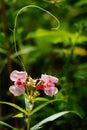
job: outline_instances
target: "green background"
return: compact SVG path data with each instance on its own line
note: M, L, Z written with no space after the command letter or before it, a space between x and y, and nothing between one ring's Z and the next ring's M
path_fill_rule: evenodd
M23 67L18 57L14 47L13 35L14 23L17 12L23 7L29 5L33 4L41 7L51 12L55 16L57 17L60 22L60 26L58 30L53 30L51 29L57 26L57 22L47 13L35 8L29 8L23 11L18 17L16 31L16 35L17 51L29 75L30 75L34 78L38 78L44 73L52 75L58 77L60 81L56 85L60 91L54 97L50 98L47 95L46 97L42 91L41 96L51 99L57 98L58 99L63 99L64 101L54 103L47 106L35 114L32 118L32 126L43 119L50 115L61 111L68 110L75 111L84 117L82 119L77 116L73 114L68 114L64 116L57 120L50 122L43 126L42 130L46 129L51 130L57 130L55 129L63 130L67 129L74 130L86 130L87 128L87 69L87 0L0 0L0 100L3 101L12 102L19 105L19 106L24 107L24 101L22 96L18 97L13 97L9 91L9 87L11 83L9 76L12 70L23 70ZM0 120L4 121L14 126L20 127L24 130L24 119L12 119L12 115L18 112L9 106L0 104ZM1 126L0 130L9 130Z

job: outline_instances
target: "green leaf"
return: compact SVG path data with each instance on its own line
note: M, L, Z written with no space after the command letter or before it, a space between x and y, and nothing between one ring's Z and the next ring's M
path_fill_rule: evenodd
M17 109L22 112L23 112L26 116L27 114L26 110L13 103L0 101L1 104L6 104L11 106Z
M38 111L47 105L53 102L58 101L62 101L58 99L53 99L55 100L48 101L40 105L33 110L32 109L31 115Z
M0 121L0 125L2 125L10 128L14 130L20 130L16 128L2 121Z
M73 33L67 30L65 30L61 28L60 30L53 32L55 31L51 31L43 29L39 29L34 32L29 33L26 37L25 39L35 38L33 39L35 39L38 46L44 46L43 42L44 43L48 44L47 45L47 48L50 47L51 43L56 43L54 44L58 43L57 44L61 42L63 42L65 45L70 44L69 37L74 45L77 41L80 45L81 44L86 41L87 41L87 37L81 34L79 36L79 33L75 32L77 33ZM41 41L43 45L40 45Z
M8 121L7 120L12 118L13 114L14 113L10 113L5 115L2 117L3 122L4 121Z
M19 113L13 116L15 118L20 118L24 117L23 113Z
M41 128L43 124L44 124L50 121L53 121L58 118L70 112L68 111L63 111L65 112L60 112L50 116L46 118L40 122L38 123L29 130L36 130Z
M5 42L5 33L1 32L0 33L0 44L2 44L2 46Z
M4 49L0 48L0 53L5 54L7 54L7 51Z
M46 98L40 97L37 97L37 99L36 97L34 101L50 101Z
M78 113L74 111L62 111L64 112L60 112L52 115L46 118L40 122L38 123L29 130L36 130L41 128L43 124L44 124L50 121L55 121L53 120L57 119L62 116L69 113L73 113L77 115L81 118L83 117Z
M75 5L77 7L79 7L87 4L87 0L82 0L78 1Z
M14 58L18 56L19 55L27 54L36 49L33 47L26 46L25 48L23 45L23 49L19 51L18 50L16 54L16 52L10 56L12 57L10 58Z

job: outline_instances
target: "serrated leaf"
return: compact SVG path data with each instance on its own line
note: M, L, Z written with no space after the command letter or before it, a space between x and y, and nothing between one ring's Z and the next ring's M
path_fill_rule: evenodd
M70 112L68 111L63 111L65 112L60 112L46 118L40 122L38 123L29 130L36 130L41 128L43 124L44 124L50 121L55 121L53 120L57 119L62 116Z
M24 117L23 113L19 113L13 116L15 118L20 118Z
M14 130L20 130L16 128L2 121L0 121L0 125L8 127Z
M26 110L17 105L13 103L0 101L1 104L6 104L11 106L17 109L22 112L26 115L27 115L27 114Z

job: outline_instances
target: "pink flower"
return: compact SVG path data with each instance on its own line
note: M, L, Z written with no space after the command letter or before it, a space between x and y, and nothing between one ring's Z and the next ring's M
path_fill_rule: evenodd
M45 94L51 96L55 95L58 91L58 89L56 88L54 83L57 83L58 82L58 78L55 77L50 75L42 74L41 77L41 81L43 82L40 82L36 85L36 89L39 90L44 90Z
M15 96L18 96L24 93L25 91L25 87L26 83L27 73L23 71L19 71L15 70L10 74L10 78L13 82L14 80L14 85L13 85L9 87L9 91Z
M50 75L42 74L41 77L42 80L47 83L57 83L58 82L58 78L55 77Z
M49 87L51 88L47 87L44 89L45 94L49 96L51 96L55 95L58 91L59 90L55 87Z

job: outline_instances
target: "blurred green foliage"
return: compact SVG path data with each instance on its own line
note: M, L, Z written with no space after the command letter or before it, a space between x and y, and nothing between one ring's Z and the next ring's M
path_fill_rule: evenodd
M87 106L86 102L87 98L87 43L87 0L28 0L26 1L22 0L0 0L0 13L1 11L0 20L0 100L8 101L12 101L13 97L10 94L8 90L10 82L9 77L10 72L15 69L18 70L23 70L22 66L16 52L15 53L13 38L13 32L15 17L19 9L25 6L32 4L37 5L49 11L59 19L60 23L60 28L56 31L50 29L55 27L56 23L54 19L43 11L34 8L30 8L26 10L18 16L17 26L16 31L16 38L18 55L20 56L28 73L33 77L39 77L43 73L51 74L59 78L59 82L56 86L59 88L59 92L54 98L64 99L64 102L57 102L47 106L40 111L35 115L32 118L33 121L32 124L33 125L38 122L42 119L50 115L63 110L74 110L83 116L83 119L79 119L77 116L68 114L67 116L61 118L52 123L47 123L47 125L42 128L42 130L47 129L51 130L58 129L63 130L67 129L76 130L87 130ZM9 107L4 113L5 107L0 105L0 120L5 120L10 123L10 118L13 112ZM16 103L17 103L24 107L23 100L22 96L16 98ZM22 121L18 120L18 124L22 127L21 125ZM4 130L4 128L0 128L0 130L2 129ZM44 96L42 92L40 93ZM37 105L40 103L36 104Z

